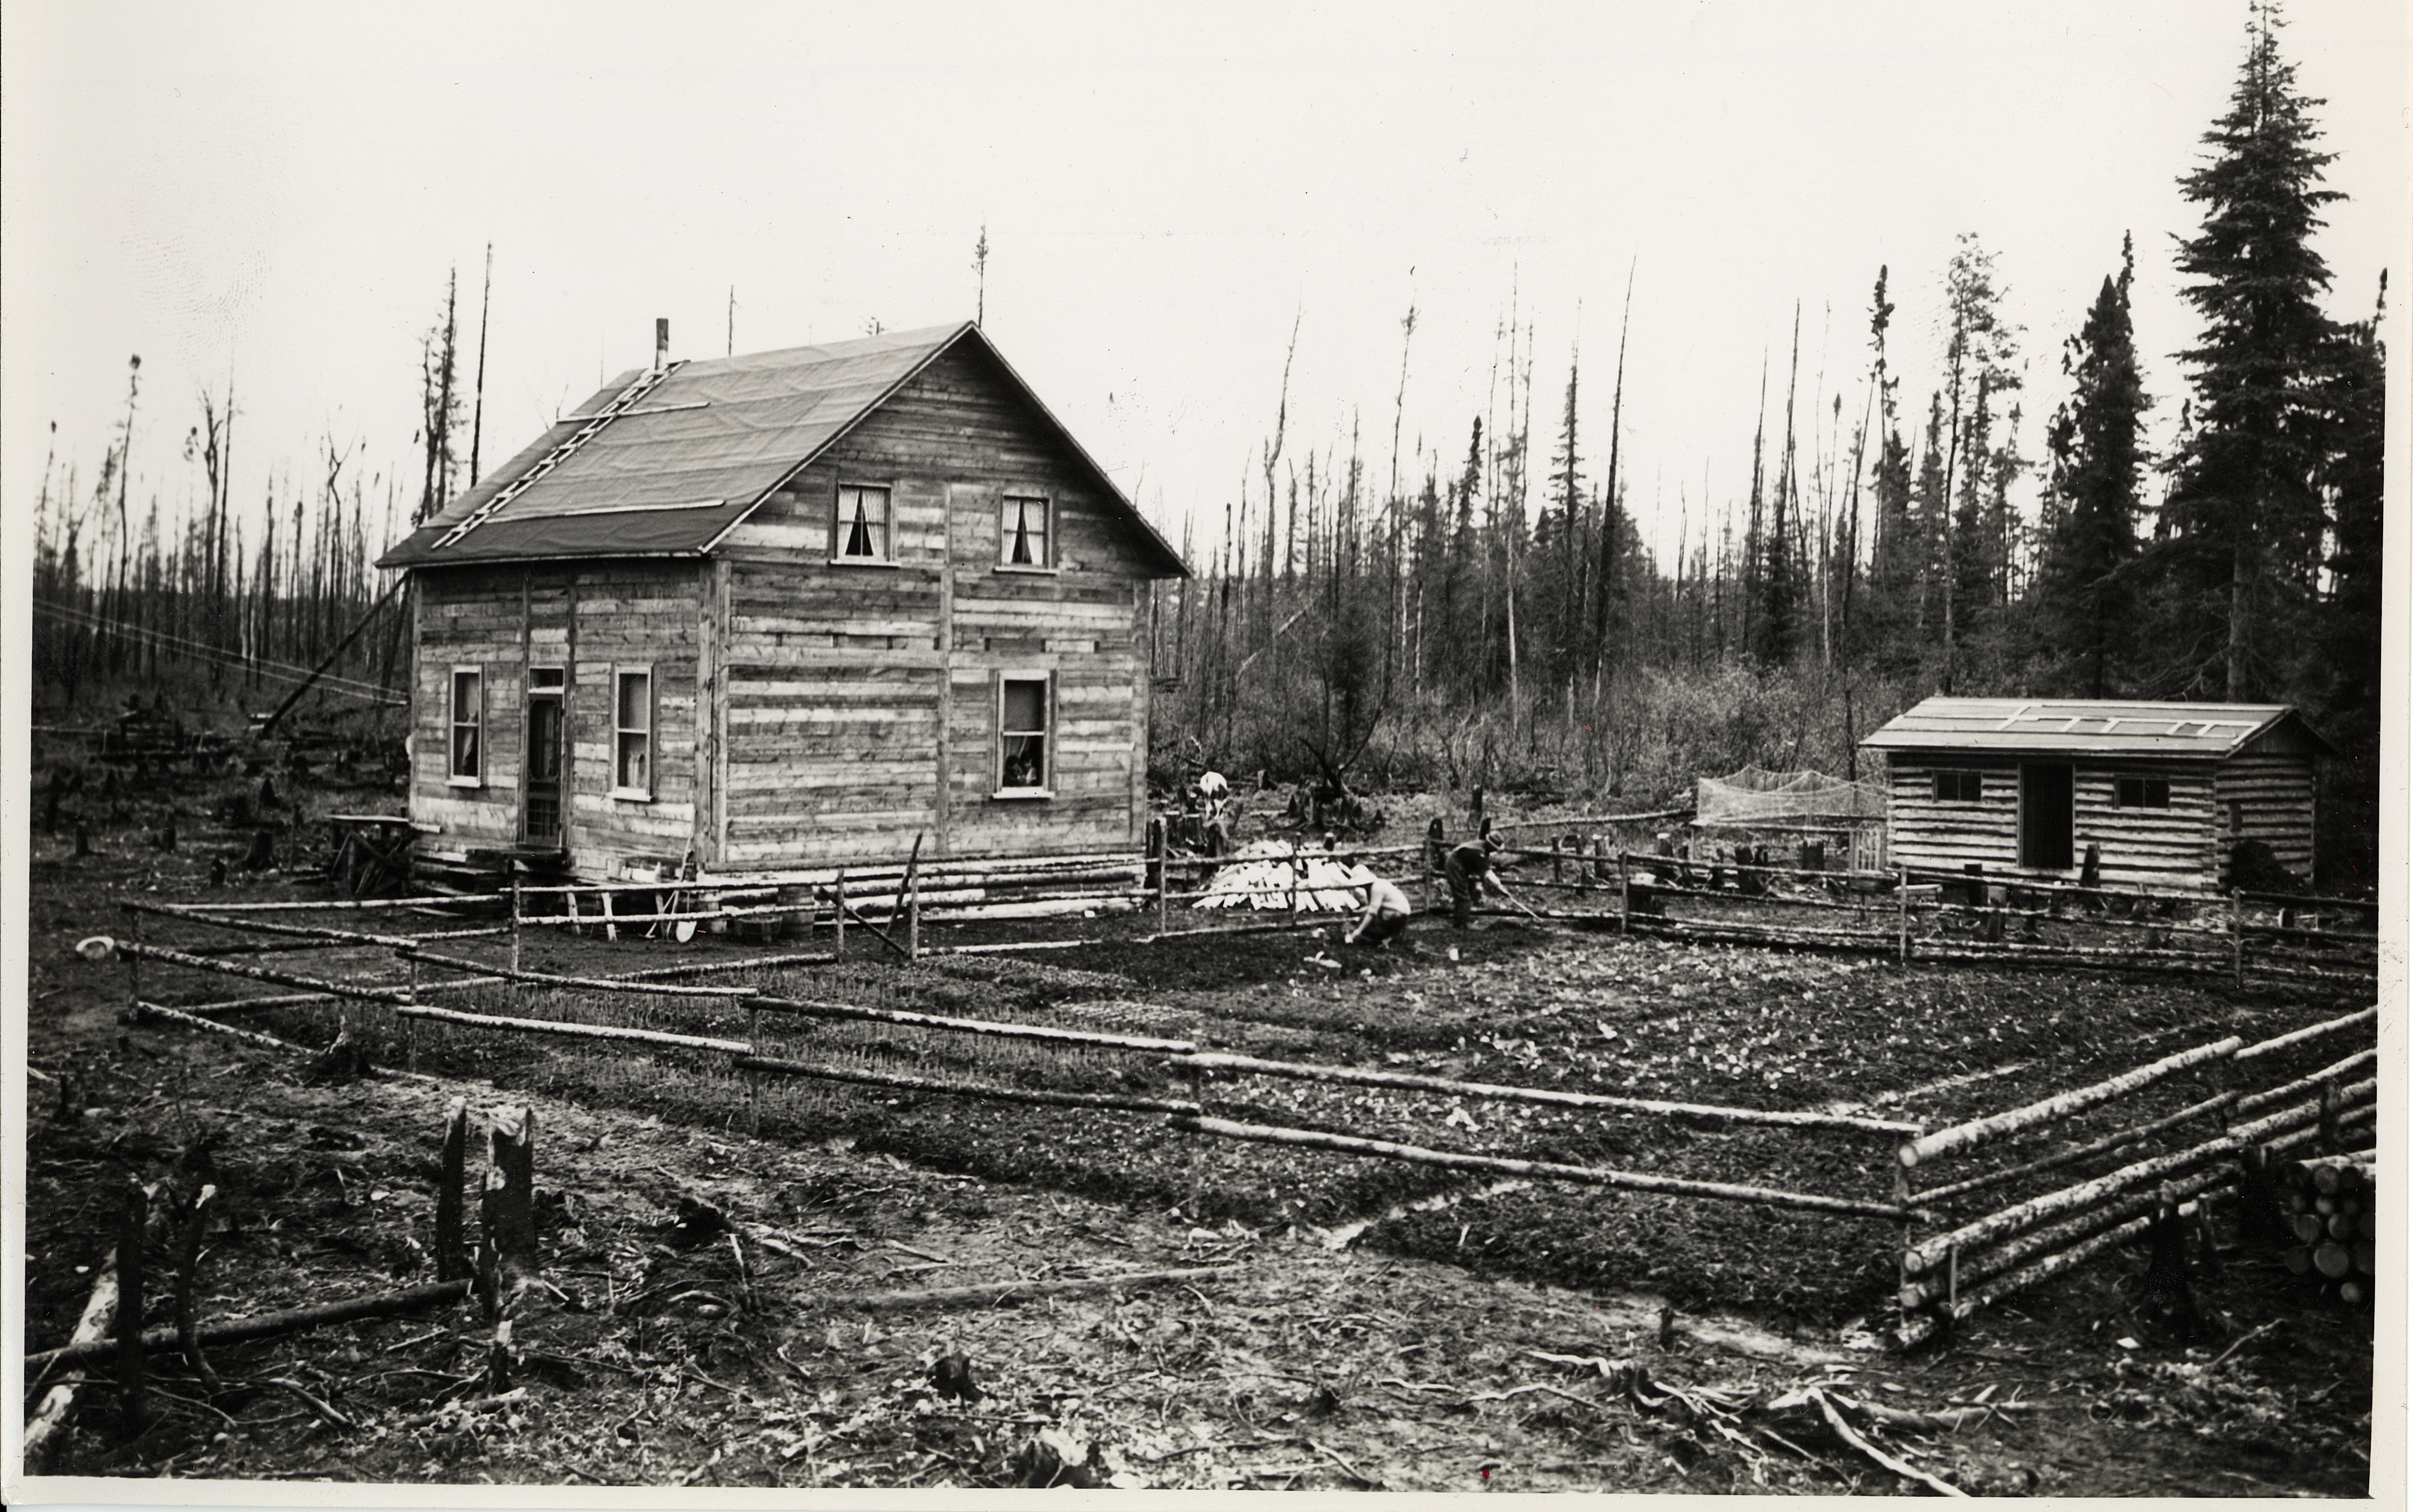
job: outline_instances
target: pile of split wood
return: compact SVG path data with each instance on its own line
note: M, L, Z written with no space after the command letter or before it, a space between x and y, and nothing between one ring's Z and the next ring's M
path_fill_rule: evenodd
M1349 912L1366 906L1356 867L1327 852L1301 851L1281 842L1257 841L1243 848L1221 867L1194 906L1203 909L1251 908L1256 910Z
M2290 1273L2317 1277L2323 1292L2353 1306L2370 1302L2374 1282L2376 1232L2374 1153L2368 1151L2290 1163L2275 1171L2274 1192L2293 1242L2282 1253Z

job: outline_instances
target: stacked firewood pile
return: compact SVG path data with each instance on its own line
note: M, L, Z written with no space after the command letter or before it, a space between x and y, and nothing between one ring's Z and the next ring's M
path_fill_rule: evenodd
M2289 1163L2275 1172L2274 1189L2292 1242L2282 1253L2290 1273L2317 1278L2323 1292L2353 1306L2370 1302L2375 1276L2376 1186L2371 1151Z

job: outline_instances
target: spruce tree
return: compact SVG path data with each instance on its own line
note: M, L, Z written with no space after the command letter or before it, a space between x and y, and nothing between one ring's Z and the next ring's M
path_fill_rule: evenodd
M2378 774L2381 747L2381 633L2385 425L2385 349L2378 336L2387 289L2382 271L2379 305L2368 322L2354 324L2342 333L2332 398L2338 422L2337 444L2326 480L2333 511L2328 582L2317 641L2324 681L2312 692L2317 717L2346 759L2325 763L2319 812L2325 832L2318 852L2348 885L2367 885L2376 877Z
M2301 671L2294 661L2316 584L2324 521L2318 486L2332 428L2326 378L2338 349L2336 332L2316 301L2330 284L2329 269L2310 242L2324 205L2341 196L2318 186L2332 155L2315 150L2319 134L2309 111L2323 101L2303 96L2277 47L2278 7L2258 0L2250 22L2248 52L2229 106L2204 139L2212 158L2180 181L2185 199L2205 207L2201 232L2181 243L2178 268L2194 280L2182 290L2205 321L2200 343L2182 354L2191 372L2193 431L2177 461L2167 525L2174 683L2190 692L2243 700L2284 692Z
M2079 335L2071 340L2063 361L2075 391L2053 422L2049 446L2054 459L2056 512L2042 592L2041 617L2053 647L2070 669L2066 686L2101 699L2122 683L2123 652L2132 637L2135 604L2132 564L2136 556L2142 417L2152 403L2142 385L2134 342L2129 299L2134 271L2133 241L2124 236L2122 271L2107 277Z

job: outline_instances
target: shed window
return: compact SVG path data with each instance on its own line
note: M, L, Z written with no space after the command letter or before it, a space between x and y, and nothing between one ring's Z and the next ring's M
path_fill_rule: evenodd
M2117 779L2117 806L2122 808L2169 808L2170 805L2169 782L2165 778L2124 777Z
M482 775L482 722L483 702L482 674L481 668L462 666L452 669L449 711L449 780L455 785L478 786Z
M1932 774L1932 796L1936 802L1976 803L1982 799L1982 785L1980 774L1973 771L1939 771Z
M884 562L892 559L890 490L883 486L841 484L837 490L834 524L834 556L838 561Z
M1008 496L1002 500L999 561L1002 566L1044 569L1053 565L1050 554L1050 502L1044 497Z
M1050 678L1043 674L1018 675L1002 675L999 685L999 788L1000 793L1042 796L1047 792L1050 775L1048 762L1051 716Z
M614 796L647 799L653 797L652 776L653 700L650 667L616 669L614 675Z

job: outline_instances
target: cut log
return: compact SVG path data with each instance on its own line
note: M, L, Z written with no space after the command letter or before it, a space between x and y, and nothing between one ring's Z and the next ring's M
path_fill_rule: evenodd
M2310 1244L2317 1242L2323 1236L2325 1225L2323 1220L2312 1213L2296 1214L2291 1222L2292 1234L2300 1243Z
M205 1344L244 1342L341 1323L396 1314L466 1296L469 1284L465 1280L426 1283L396 1292L318 1305L200 1327L196 1335ZM114 1347L112 1340L79 1338L63 1347L27 1354L24 1367L29 1372L50 1364L81 1365L102 1357ZM142 1336L146 1348L166 1348L178 1343L175 1328L168 1327L149 1330Z
M2306 1245L2297 1245L2287 1248L2281 1256L2286 1268L2292 1274L2302 1275L2312 1270L2312 1252Z
M2352 1253L2345 1247L2333 1242L2324 1242L2313 1251L2314 1265L2325 1278L2334 1281L2346 1276L2354 1268Z
M740 1073L762 1073L1034 1105L1072 1107L1162 1115L1196 1114L1202 1110L1195 1101L1150 1098L1121 1094L963 1083L861 1067L836 1067L768 1057L740 1056L732 1064Z

